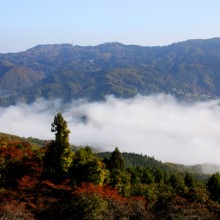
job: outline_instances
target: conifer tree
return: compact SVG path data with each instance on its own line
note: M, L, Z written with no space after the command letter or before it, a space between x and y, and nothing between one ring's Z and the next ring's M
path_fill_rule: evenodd
M194 187L195 185L195 180L193 176L187 172L185 175L184 180L185 185L188 187Z
M207 187L209 191L211 194L211 198L215 200L220 201L220 173L216 172L218 173L213 174L210 178L207 184Z
M109 160L110 165L110 169L117 169L123 171L125 167L124 160L124 159L121 153L117 147L116 147L114 151L113 151Z
M69 135L70 131L68 130L67 123L64 119L61 113L58 113L54 118L54 120L51 127L51 131L56 133L55 134L55 140L52 141L49 145L45 154L44 161L44 176L47 178L52 178L57 180L61 180L65 179L68 175L70 166L71 166L73 159L73 153L70 148L69 139Z

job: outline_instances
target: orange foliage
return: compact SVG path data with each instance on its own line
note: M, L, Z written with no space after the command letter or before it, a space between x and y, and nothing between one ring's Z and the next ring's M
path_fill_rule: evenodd
M72 189L72 188L65 184L67 184L67 181L62 184L57 184L50 182L52 181L46 180L42 182L42 185L47 187L51 189L52 190L60 190L71 191Z
M118 190L110 187L106 186L95 185L91 183L81 183L83 184L79 187L76 187L76 191L75 189L74 194L82 194L84 193L88 195L92 194L96 194L100 196L101 197L105 198L109 198L119 200L127 201L127 199L122 197L119 193L118 195Z
M13 141L15 142L9 142L5 148L5 146L0 148L0 157L2 158L9 159L13 159L14 161L18 161L24 158L33 158L34 153L33 152L30 148L30 144L27 142Z
M72 193L76 195L82 194L89 195L96 195L103 198L104 199L109 201L109 200L113 201L117 203L123 203L129 205L131 205L135 203L141 205L145 207L146 205L146 200L142 197L134 197L126 198L119 194L117 189L112 188L108 186L103 186L95 185L91 183L82 183L81 187L76 187L76 190Z
M117 190L107 186L102 187L102 186L91 184L93 183L83 183L81 187L77 187L75 191L73 193L74 196L86 197L90 197L97 196L101 198L105 201L106 201L108 205L108 209L107 214L108 212L109 219L114 219L114 215L117 219L117 216L124 216L124 218L139 219L154 219L154 217L150 212L147 206L146 201L143 197L135 197L125 198L121 195L119 194Z
M18 189L23 190L28 190L32 189L30 190L34 189L39 182L40 181L30 176L26 175L19 180L18 181Z
M33 214L28 210L27 205L25 202L20 202L16 200L12 200L9 202L5 202L1 204L0 209L0 219L20 219L29 220L33 220L35 219Z
M39 156L38 152L31 149L31 147L30 143L23 141L24 142L18 141L15 141L7 143L7 146L0 147L0 161L2 161L2 165L6 168L1 172L4 172L6 176L7 175L11 175L12 178L17 176L18 179L22 176L31 174L34 176L40 176L42 172L43 167L42 160Z

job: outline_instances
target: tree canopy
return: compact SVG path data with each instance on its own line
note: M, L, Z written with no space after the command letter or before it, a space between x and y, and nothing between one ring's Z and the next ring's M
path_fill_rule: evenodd
M219 219L220 201L220 174L217 173L207 177L207 183L193 173L178 172L174 172L170 170L162 169L162 163L155 163L155 160L139 155L121 153L118 148L108 154L104 153L107 158L100 158L89 146L83 147L79 145L73 153L70 147L68 126L61 113L59 113L55 116L50 130L55 133L55 139L46 146L34 146L30 143L21 139L16 141L6 136L0 137L0 219L40 219L44 220L57 219L126 219L134 220L155 219ZM129 167L125 166L129 157L131 162Z
M48 146L44 159L44 174L52 178L59 179L65 179L68 175L70 166L72 165L73 157L73 153L70 148L69 139L69 135L70 131L68 130L67 123L64 119L62 115L62 113L58 113L54 118L54 120L51 126L51 131L56 133L55 134L55 140L52 141Z

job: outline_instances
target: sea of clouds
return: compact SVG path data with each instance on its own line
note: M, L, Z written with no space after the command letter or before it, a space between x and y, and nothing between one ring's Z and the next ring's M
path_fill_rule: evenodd
M10 133L24 137L34 137L42 139L54 139L54 134L50 130L54 117L57 112L62 112L65 119L68 123L68 127L71 132L70 137L70 142L75 145L88 145L103 151L112 151L117 146L123 152L130 152L141 153L144 155L153 156L157 159L163 162L172 162L191 165L201 163L211 163L220 164L220 100L193 103L179 102L173 97L168 95L159 94L152 96L138 96L128 99L119 99L112 96L108 96L105 101L97 102L88 102L85 100L73 100L72 103L65 104L60 100L47 101L43 99L38 99L34 104L19 104L5 108L0 108L0 120L1 128L0 132Z

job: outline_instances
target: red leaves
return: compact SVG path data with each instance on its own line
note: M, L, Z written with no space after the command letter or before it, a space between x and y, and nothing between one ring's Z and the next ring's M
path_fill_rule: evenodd
M77 187L75 191L73 193L76 195L82 194L89 195L95 195L101 197L106 200L110 200L116 202L116 203L120 203L133 204L134 202L138 204L138 203L143 205L146 206L146 200L142 197L134 197L126 198L119 194L117 189L112 188L107 186L103 186L95 185L91 183L83 183L81 187Z
M22 177L19 181L18 179L18 185L19 183L18 188L21 190L31 190L29 189L33 190L39 182L40 181L32 177L25 175L27 176Z
M15 160L13 161L17 161L21 160L26 157L27 158L32 158L34 154L32 150L30 148L30 144L26 143L28 142L22 142L16 141L14 142L9 142L5 148L5 146L0 148L0 158L11 159Z
M37 150L33 150L28 142L23 141L14 141L8 143L0 148L0 172L2 176L2 180L4 180L4 184L9 186L16 186L17 180L23 177L24 176L31 176L40 177L41 174L43 169L43 162L41 158L41 153Z
M109 198L119 200L126 200L120 195L119 195L117 190L107 186L103 186L95 185L91 183L82 183L81 187L77 187L75 191L74 190L74 194L82 194L84 193L88 195L89 194L96 194L101 197L105 198Z
M14 199L12 200L3 202L0 207L0 219L20 219L33 220L35 219L33 215L27 208L27 203L23 202L20 202Z
M154 219L147 207L146 200L143 198L139 197L135 197L125 198L120 195L117 190L107 186L101 187L103 186L98 186L91 183L83 183L81 187L77 187L75 191L73 193L75 196L75 198L78 198L80 204L88 200L88 204L90 204L89 201L97 201L97 198L99 198L106 204L107 204L106 208L105 212L106 211L105 215L110 219L117 219L118 217L128 219L132 218L133 219Z
M51 189L52 190L58 190L71 191L72 189L72 188L65 184L67 183L65 182L62 184L57 184L50 182L52 181L47 180L45 181L44 182L43 180L42 185L47 187Z

